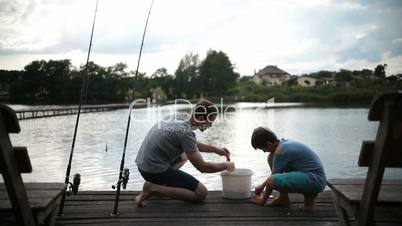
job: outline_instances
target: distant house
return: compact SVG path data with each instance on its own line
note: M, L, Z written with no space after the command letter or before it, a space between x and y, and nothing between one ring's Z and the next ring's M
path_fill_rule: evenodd
M300 76L297 80L298 85L304 87L312 87L316 86L318 79L312 77L304 76Z
M263 84L271 86L279 86L284 85L282 84L290 79L290 74L280 69L276 66L272 65L268 65L253 76L253 81L258 84Z

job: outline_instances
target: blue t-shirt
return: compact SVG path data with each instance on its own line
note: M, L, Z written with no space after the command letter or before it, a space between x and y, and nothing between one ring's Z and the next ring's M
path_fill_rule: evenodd
M309 175L311 179L318 181L325 186L326 178L323 165L317 154L304 144L294 140L286 139L282 139L279 144L278 149L274 152L273 163L273 170L284 172L303 172Z

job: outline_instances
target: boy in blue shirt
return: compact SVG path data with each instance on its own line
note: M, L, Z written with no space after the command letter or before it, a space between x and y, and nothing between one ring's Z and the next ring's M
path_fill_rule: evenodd
M259 205L272 206L290 206L290 202L288 193L300 193L304 195L304 207L300 208L307 211L313 209L315 199L318 193L324 190L326 183L326 178L323 166L318 156L307 146L297 141L286 139L279 140L273 131L268 128L262 127L258 127L253 132L251 142L253 148L260 149L265 152L269 152L268 159L268 163L271 170L271 175L260 185L255 188L255 195L251 201ZM279 191L280 196L270 202L266 202L273 190Z

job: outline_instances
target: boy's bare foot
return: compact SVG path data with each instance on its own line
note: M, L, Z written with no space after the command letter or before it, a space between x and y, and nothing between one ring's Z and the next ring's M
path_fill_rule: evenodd
M252 202L258 205L263 205L265 201L262 196L263 195L256 195L251 198L251 202Z
M315 194L304 194L304 206L300 208L299 207L300 211L312 211L314 206L315 200L315 199L317 196L317 194L313 193Z
M151 193L152 183L148 182L145 182L143 186L143 191L135 198L135 202L138 208L139 207L145 207L146 205L145 201L149 198L151 197Z
M264 206L271 207L290 207L290 203L289 199L285 199L277 198L271 201L264 204Z

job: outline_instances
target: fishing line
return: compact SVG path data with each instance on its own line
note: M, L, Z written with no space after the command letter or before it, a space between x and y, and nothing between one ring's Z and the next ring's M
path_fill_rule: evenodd
M74 175L73 183L72 184L69 180L71 168L73 155L74 151L76 138L78 127L83 100L86 95L88 87L88 82L89 78L88 73L88 67L91 50L96 17L98 5L98 0L96 2L96 4L94 16L91 33L90 40L87 57L86 63L83 74L83 79L81 87L79 103L74 132L72 144L70 153L69 160L66 172L65 181L66 185L66 191L67 189L70 185L74 193L78 192L78 188L80 181L80 175L78 174ZM63 215L64 204L66 195L67 192L65 191L63 194L60 205L58 215L61 216Z
M149 19L151 12L154 0L152 0L149 10L142 37L139 54L135 76L132 89L132 94L131 98L132 102L129 107L129 111L125 136L124 145L122 156L119 173L119 177L116 186L113 185L112 187L115 188L117 187L114 208L113 212L111 214L112 216L116 216L119 214L118 211L118 206L121 187L121 186L123 182L123 189L125 189L128 181L129 174L129 170L128 168L124 168L127 143L130 126L132 109L134 108L135 89L138 78L139 68L142 52L145 36L148 24Z

